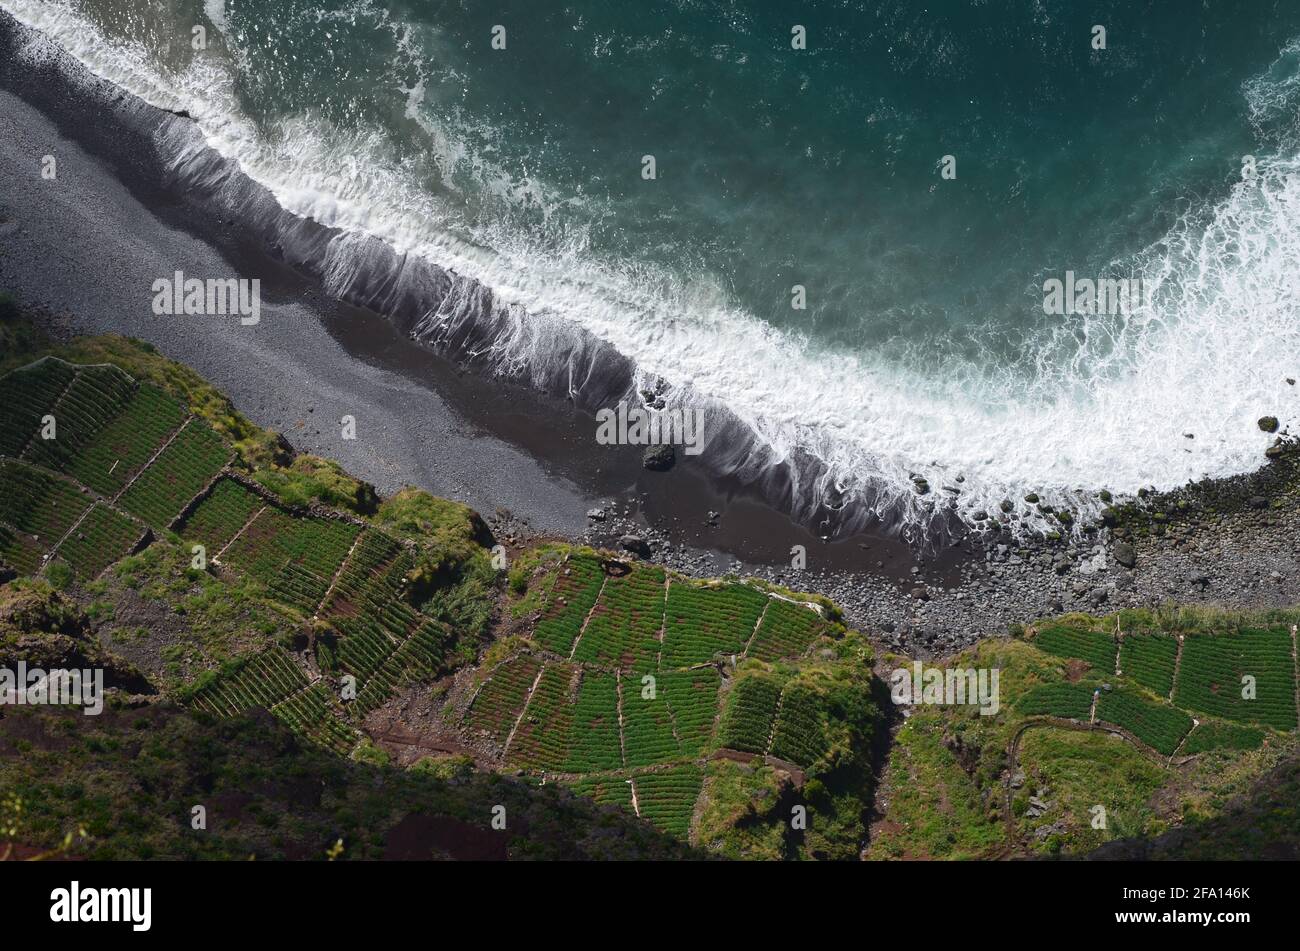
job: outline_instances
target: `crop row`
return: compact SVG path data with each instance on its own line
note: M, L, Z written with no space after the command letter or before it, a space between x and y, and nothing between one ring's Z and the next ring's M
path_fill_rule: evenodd
M819 614L807 607L777 598L770 598L756 632L747 650L747 656L770 662L778 658L800 656L816 638L827 629Z
M277 600L295 608L303 614L311 614L327 592L330 578L324 577L293 561L285 562L280 572L271 579L269 586L271 595Z
M338 659L343 668L361 680L366 680L381 666L399 642L399 636L387 633L368 613L363 612L344 616L334 616L329 619L341 634L338 644Z
M629 780L620 776L599 776L595 777L585 777L570 783L570 788L577 794L603 805L617 805L631 812L632 808L632 788Z
M711 737L717 713L720 676L713 666L677 672L662 672L657 675L659 689L667 700L682 755L689 757L699 756L703 753Z
M1097 710L1097 718L1124 728L1149 746L1166 755L1172 755L1179 743L1192 727L1192 719L1181 711L1171 706L1150 702L1133 691L1113 690L1100 695Z
M401 645L394 649L363 685L350 709L353 716L363 716L379 706L391 696L394 690L420 677L434 677L443 662L447 636L447 630L436 621L426 620Z
M621 768L623 764L620 741L617 680L616 675L584 670L576 702L572 712L572 734L568 741L569 754L561 769L565 772L578 773L606 771Z
M1062 682L1040 685L1026 692L1016 703L1016 709L1023 715L1046 715L1079 720L1086 722L1090 720L1094 688L1087 685Z
M663 674L656 674L653 691L637 677L626 678L623 683L623 736L628 766L638 767L675 760L682 757L683 751L675 731L673 716L668 700L668 695L662 684Z
M1286 731L1296 728L1295 667L1289 630L1281 627L1273 629L1249 629L1236 633L1185 636L1174 700L1179 706L1226 719L1264 724Z
M337 584L339 589L354 593L371 584L377 575L382 576L384 567L392 564L402 552L402 547L394 538L374 529L365 529L357 540L351 554L339 576Z
M383 636L381 640L391 639L402 640L418 618L418 612L400 597L400 586L414 563L411 556L394 543L386 555L376 552L373 541L366 541L378 533L367 529L338 577L328 603L322 610L323 615L333 621L343 622L352 617Z
M102 502L97 502L57 550L58 557L65 561L84 582L94 579L110 565L128 553L132 546L143 535L143 527L132 519Z
M268 584L272 583L290 562L329 582L346 556L358 532L358 527L346 521L313 517L296 517L269 505L245 530L226 552L224 560Z
M719 730L719 746L747 752L766 753L782 690L775 681L761 675L751 675L738 679L728 695Z
M51 549L89 508L92 500L68 481L40 468L14 460L0 460L0 521L16 531L4 552L5 560L24 573L33 573L40 567L42 555Z
M1120 648L1120 669L1123 675L1165 697L1172 692L1178 644L1177 640L1171 636L1155 634L1132 634L1124 636Z
M1180 752L1187 755L1220 749L1231 750L1249 750L1258 748L1263 742L1265 735L1264 731L1256 728L1217 721L1207 721L1199 722L1189 735Z
M536 638L542 646L562 655L569 654L587 616L598 597L605 577L599 560L588 556L572 555L559 570L541 619L535 629Z
M659 632L662 625L665 600L663 569L635 566L626 576L608 576L586 627L576 645L573 656L578 660L641 671L655 669L660 647Z
M826 753L827 743L822 718L822 705L818 694L804 685L792 683L784 689L771 742L771 755L804 767L810 766Z
M271 712L298 734L313 743L341 755L350 751L357 744L358 734L343 722L332 710L327 692L322 684L316 683L304 690L290 696L272 708Z
M21 574L36 574L42 563L42 550L27 536L21 535L0 522L0 564L14 569Z
M140 475L122 495L119 501L122 507L156 528L166 528L194 496L198 494L224 466L229 457L229 451L222 440L206 423L193 419Z
M718 654L739 654L750 638L768 598L751 587L735 584L714 587L698 586L674 580L670 585L667 600L665 630L661 666L667 669L687 667L709 662Z
M209 495L187 516L182 532L187 541L204 544L210 557L216 555L234 538L248 521L264 504L262 499L234 479L223 477L217 481Z
M566 663L548 663L529 698L507 753L510 762L527 767L545 769L560 769L568 760L574 709L570 694L577 667Z
M185 420L186 409L168 394L145 381L138 388L116 417L89 439L69 465L69 471L79 481L105 496L112 496L137 473Z
M467 712L466 721L471 728L491 734L500 742L504 742L512 729L541 667L541 662L531 654L520 654L500 664L492 670Z
M269 709L289 695L306 686L307 681L302 672L283 650L274 647L249 658L234 672L225 674L196 692L192 702L196 707L224 716L229 716L257 706Z
M91 504L90 498L68 481L38 467L12 460L0 460L0 485L3 489L0 499L0 519L19 531L38 536L39 540L53 542L71 527Z
M1053 623L1042 626L1033 642L1039 649L1061 657L1082 659L1098 670L1112 673L1115 667L1116 645L1113 635L1102 632Z
M70 384L47 412L55 424L49 434L41 426L25 451L24 458L55 471L65 471L83 447L117 414L134 393L136 386L131 378L114 365L80 367Z
M76 369L72 365L54 358L45 358L32 364L15 370L0 379L0 455L17 456L37 431L42 416L49 412L59 395L75 377Z
M702 769L694 764L684 764L673 768L642 773L633 777L638 813L666 833L683 838L688 836L692 817L703 783Z

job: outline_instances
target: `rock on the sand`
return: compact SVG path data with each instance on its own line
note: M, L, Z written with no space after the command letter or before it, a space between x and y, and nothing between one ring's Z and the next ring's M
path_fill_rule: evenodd
M620 545L623 549L643 557L649 557L652 553L650 545L647 539L641 536L635 535L623 535L619 541Z
M676 457L675 448L671 445L655 445L647 448L643 455L643 462L644 468L654 471L668 471L675 463Z
M1136 562L1136 548L1130 543L1121 541L1116 543L1112 547L1111 554L1118 563L1127 568L1133 568Z

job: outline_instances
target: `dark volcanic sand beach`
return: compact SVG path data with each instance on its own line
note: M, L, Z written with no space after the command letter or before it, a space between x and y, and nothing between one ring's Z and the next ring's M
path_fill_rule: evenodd
M5 198L5 240L0 275L20 297L70 317L75 331L121 333L144 339L207 376L259 423L285 433L295 447L333 457L386 492L408 482L468 503L487 514L504 507L538 531L573 536L587 529L586 511L622 497L637 511L643 526L666 527L720 568L739 555L747 562L784 562L792 545L818 546L818 538L774 510L711 481L686 457L667 475L642 469L639 449L597 446L594 419L566 404L505 381L480 379L405 338L381 316L326 298L315 285L242 236L234 221L199 217L152 152L149 136L122 127L111 108L127 96L94 79L68 84L54 69L37 78L11 68L2 72L5 176L14 186ZM193 275L253 275L262 279L263 317L255 328L232 320L154 316L150 308L152 282L177 270ZM867 571L876 560L911 562L907 546L891 537L868 537L824 548L820 561L825 566ZM357 441L340 440L334 420L346 412L358 418ZM58 181L40 180L40 159L50 153L59 159ZM11 39L18 26L0 13L0 30ZM709 526L709 512L725 514ZM182 121L158 112L158 121Z
M21 28L0 12L0 274L0 286L55 313L62 332L115 332L139 337L206 376L255 422L285 434L295 448L333 458L386 493L409 483L474 506L501 532L578 538L614 545L625 532L647 536L656 560L695 574L737 569L829 595L844 605L848 619L890 644L924 654L941 654L1045 613L1151 603L1164 598L1260 606L1295 603L1300 572L1295 504L1139 540L1136 568L1118 565L1106 530L1050 546L973 536L922 555L893 537L861 536L826 543L779 512L708 478L688 460L666 473L644 471L637 448L596 446L591 416L512 383L483 379L407 339L382 316L328 299L317 287L246 236L235 221L204 217L169 180L145 134L120 123L123 101L138 120L140 105L64 60L35 77L17 69L4 53ZM262 320L252 328L232 318L158 317L150 309L152 282L179 269L189 276L241 276L262 278ZM47 154L58 156L58 181L42 181L39 162ZM357 440L341 440L338 421L345 414L357 417ZM795 544L807 547L808 570L786 569ZM593 507L607 511L603 522L587 519ZM186 121L157 111L157 123Z

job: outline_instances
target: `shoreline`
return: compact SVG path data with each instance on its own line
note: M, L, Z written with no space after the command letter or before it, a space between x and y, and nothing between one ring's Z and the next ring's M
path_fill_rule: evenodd
M473 368L408 337L397 321L335 299L277 245L266 246L264 230L250 229L190 183L193 169L182 175L157 151L157 140L174 138L177 123L194 139L198 130L185 118L169 115L94 77L60 52L34 76L0 68L0 88L15 97L6 112L34 138L64 151L59 187L41 184L27 173L44 146L32 146L26 154L11 140L7 158L14 180L32 179L32 189L63 190L71 158L77 175L100 178L64 208L46 206L36 194L14 193L11 212L29 240L11 242L9 281L27 298L50 309L72 313L78 330L124 332L152 342L220 382L244 409L269 413L264 400L246 392L254 386L214 364L213 347L277 350L286 364L294 341L308 348L322 375L363 365L438 396L445 405L436 408L475 440L504 443L526 455L537 467L522 466L517 482L552 480L566 485L564 518L548 518L518 492L476 491L467 478L452 482L421 466L406 467L429 490L467 502L487 515L500 505L542 530L576 538L589 527L585 512L600 507L636 510L638 528L667 530L701 556L701 572L729 564L740 551L753 561L787 562L792 544L818 545L818 536L760 499L752 487L733 477L715 477L700 460L685 456L668 474L644 470L639 447L600 447L594 441L596 419L582 407L511 380L477 374ZM65 275L50 272L49 259L73 256L50 234L31 234L44 215L76 212L65 231L95 233L94 241L77 238L100 255L105 247L153 244L158 256L142 263L137 247L127 270L146 288L162 272L259 274L267 312L260 326L248 328L205 326L179 320L163 325L146 307L148 296L123 293L119 273L92 272L81 277L95 286L78 292ZM843 538L822 563L847 571L870 571L873 560L911 560L911 546L884 532ZM303 433L302 413L287 426L273 414L258 417L302 449L339 449ZM406 481L353 458L345 462L387 492ZM0 12L0 45L11 48L25 28ZM274 203L268 193L249 183L250 203ZM215 169L210 176L224 190L237 173ZM306 322L322 327L336 353L328 353ZM185 234L185 257L172 250L173 239L164 230ZM100 314L103 299L114 301L112 319ZM283 325L297 319L299 342ZM304 230L325 233L317 224L302 222ZM216 159L201 153L189 165ZM392 417L407 422L411 416L394 410ZM85 210L99 206L97 219Z
M885 644L923 657L945 654L1017 623L1064 610L1153 603L1166 598L1259 606L1294 602L1300 586L1299 506L1280 511L1250 507L1204 526L1183 528L1180 514L1167 523L1175 531L1133 535L1134 565L1119 564L1114 545L1130 529L1115 525L1055 542L964 533L926 551L888 535L852 534L827 542L759 499L743 478L721 479L687 458L666 474L644 470L637 447L596 447L593 421L580 405L478 372L406 337L400 322L337 300L298 267L305 259L208 205L158 155L155 141L188 120L162 112L87 74L74 81L51 62L36 76L0 66L0 168L16 185L1 206L0 283L32 303L72 317L64 331L125 333L145 340L206 376L255 422L284 434L295 448L332 458L388 495L406 482L473 506L500 533L559 537L617 548L624 534L646 539L651 559L690 574L744 573L831 597L845 608L846 619ZM177 269L194 274L237 273L262 277L263 321L250 329L233 321L158 319L148 309L151 280ZM1247 476L1206 484L1250 487L1273 480L1274 464ZM358 417L359 440L348 442L331 433L343 413ZM46 153L60 158L58 186L39 179L39 160ZM0 13L0 48L9 52L20 27ZM793 544L807 548L807 570L787 569ZM326 230L306 222L304 246L319 248ZM1168 492L1141 503L1140 512L1180 497ZM228 186L229 170L211 169L213 189ZM1265 500L1270 507L1294 489L1294 479ZM605 509L604 520L588 519L591 509Z
M528 313L502 300L492 288L419 255L399 251L380 238L325 225L285 209L273 193L211 147L190 115L158 108L93 73L50 39L0 10L3 86L52 118L72 138L114 167L118 178L152 210L172 211L167 220L259 270L269 259L309 283L330 310L346 304L382 316L401 335L442 356L458 370L469 368L494 385L519 384L527 402L543 399L589 414L624 402L634 407L652 402L702 413L707 421L708 451L690 463L729 497L741 493L824 536L892 539L900 530L915 531L922 546L942 546L967 530L952 512L920 493L891 496L882 485L862 485L849 494L836 485L830 464L808 452L780 453L721 401L646 375L628 356L576 324L549 314ZM920 527L905 525L908 510L925 512ZM590 464L575 467L584 474L595 469Z

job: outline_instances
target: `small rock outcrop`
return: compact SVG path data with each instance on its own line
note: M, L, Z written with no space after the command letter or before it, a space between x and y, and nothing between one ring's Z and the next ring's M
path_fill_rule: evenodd
M653 471L667 471L672 468L676 460L675 448L671 445L656 445L647 447L643 455L643 464L645 469Z

